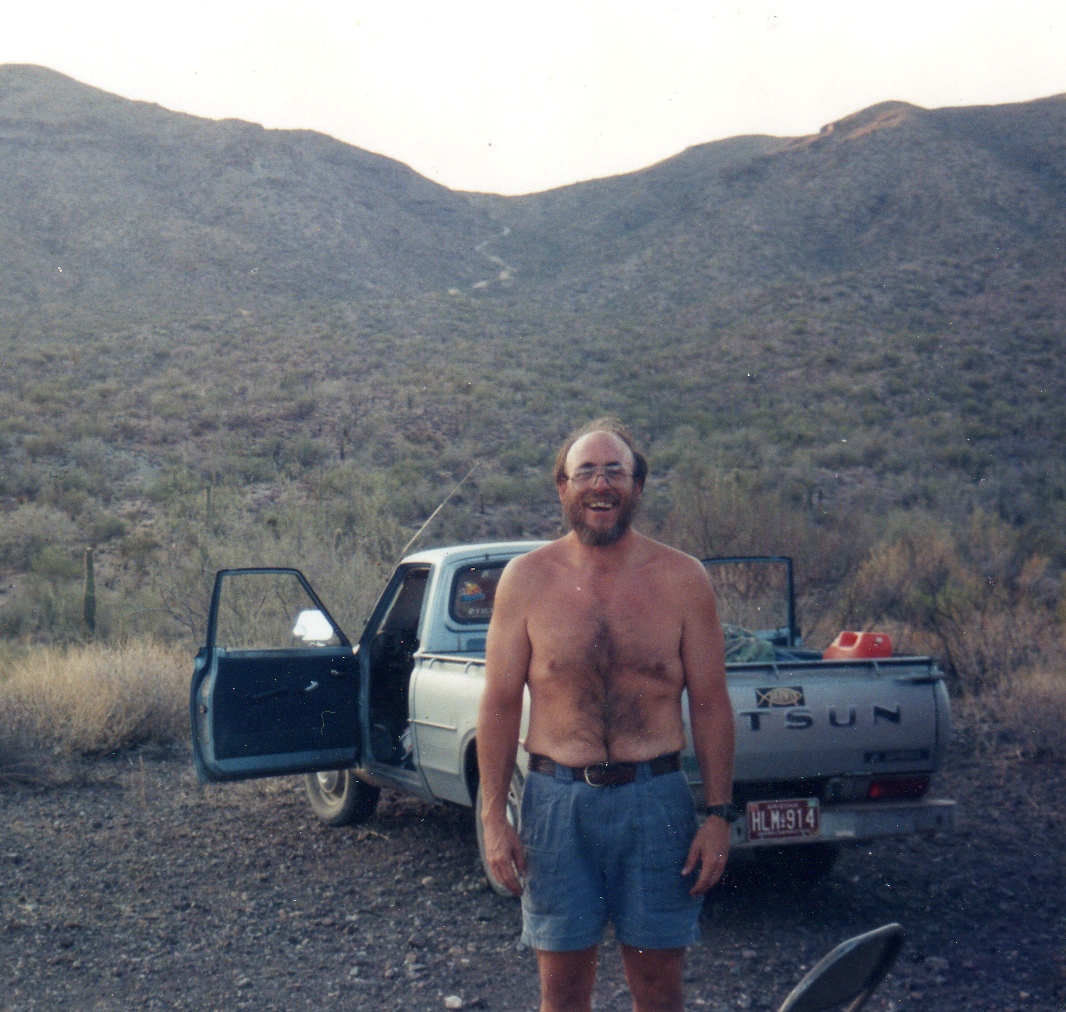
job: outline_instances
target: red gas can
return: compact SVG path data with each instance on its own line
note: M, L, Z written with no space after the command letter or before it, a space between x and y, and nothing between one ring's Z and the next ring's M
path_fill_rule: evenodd
M891 657L893 650L891 638L886 633L843 631L823 653L823 659L861 659Z

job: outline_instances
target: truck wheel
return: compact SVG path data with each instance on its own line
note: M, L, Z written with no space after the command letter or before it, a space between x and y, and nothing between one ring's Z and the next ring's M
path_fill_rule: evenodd
M475 810L475 824L479 855L484 873L492 890L501 896L515 898L514 894L495 877L490 870L486 858L484 831L481 817L483 805L482 787L479 781L476 797ZM520 830L520 821L521 803L524 781L521 771L516 766L511 779L507 799L507 819L516 830Z
M760 883L770 886L785 886L800 891L813 885L829 874L839 854L839 846L831 843L815 843L811 844L758 849L753 852L755 877Z
M355 824L365 821L374 814L381 790L359 779L352 769L313 773L305 775L305 787L312 808L320 820L331 826L339 826Z

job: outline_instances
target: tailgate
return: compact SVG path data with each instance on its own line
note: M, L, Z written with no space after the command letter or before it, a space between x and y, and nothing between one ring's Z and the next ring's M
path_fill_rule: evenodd
M934 673L932 662L925 658L895 658L873 662L848 661L734 665L729 668L729 691L736 719L735 781L742 782L899 772L933 771L940 766L949 724L947 695L942 682Z

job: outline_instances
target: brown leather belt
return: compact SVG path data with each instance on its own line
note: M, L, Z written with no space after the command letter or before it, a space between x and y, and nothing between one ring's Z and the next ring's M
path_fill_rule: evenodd
M583 781L589 785L599 787L624 785L633 782L636 778L640 763L632 762L605 762L577 768L565 766L557 763L547 756L531 753L529 759L529 770L554 776L559 769L564 771L576 781ZM656 776L679 771L681 767L680 753L676 752L659 756L646 762L651 776Z

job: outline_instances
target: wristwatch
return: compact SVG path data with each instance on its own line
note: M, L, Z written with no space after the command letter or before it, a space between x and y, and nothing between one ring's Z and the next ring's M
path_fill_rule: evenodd
M726 822L731 824L739 819L741 815L741 810L735 805L730 803L706 806L703 813L708 816L717 816L723 818Z

